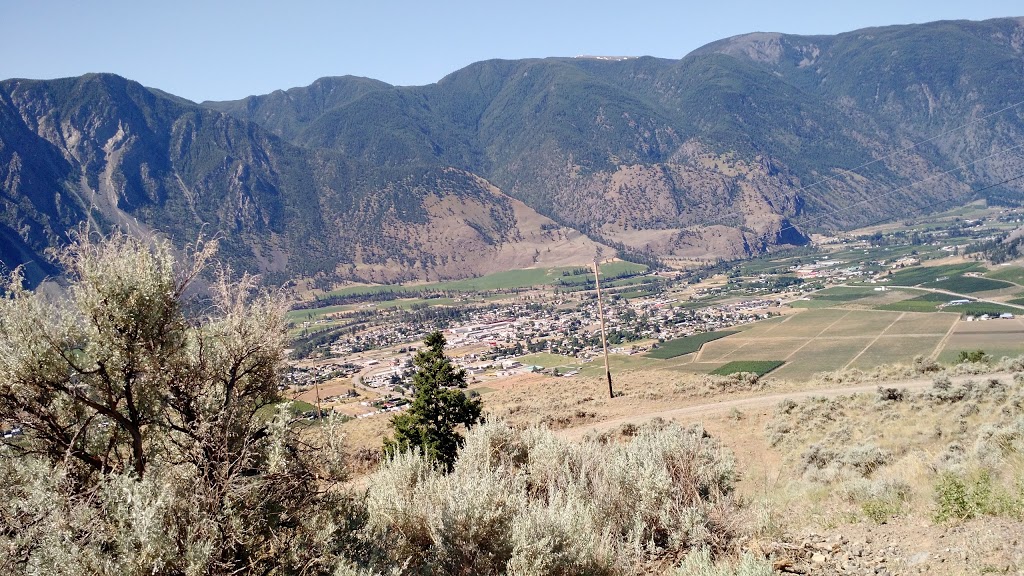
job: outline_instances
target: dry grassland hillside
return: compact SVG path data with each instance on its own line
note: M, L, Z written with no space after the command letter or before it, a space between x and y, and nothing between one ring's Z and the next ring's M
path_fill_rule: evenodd
M617 397L609 400L603 378L529 375L486 384L484 406L492 419L523 427L539 424L567 440L629 441L647 424L698 425L736 459L739 533L730 546L735 563L752 556L771 563L776 573L829 574L1019 574L1024 568L1024 363L1020 357L984 364L962 364L943 369L931 363L819 374L803 383L743 374L727 377L687 374L669 370L625 370L613 376ZM348 423L351 445L367 459L388 429L385 417Z

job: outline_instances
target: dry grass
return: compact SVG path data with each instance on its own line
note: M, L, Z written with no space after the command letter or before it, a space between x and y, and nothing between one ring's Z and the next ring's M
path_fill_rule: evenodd
M923 334L942 335L946 334L949 329L959 318L959 314L947 313L919 313L907 312L896 323L886 331L887 335Z
M939 374L932 388L915 394L881 386L878 393L836 398L781 403L765 429L766 438L783 456L783 467L792 472L784 494L797 492L802 498L780 498L775 504L786 510L791 522L815 521L827 528L838 520L879 522L917 510L927 516L937 508L935 487L943 474L967 476L984 469L1001 492L1023 499L1024 451L1024 378L1018 373L1015 380L1010 377L994 378L982 376L953 383L947 375ZM1023 508L1010 514L1024 514Z
M887 335L883 336L866 348L861 355L853 360L849 367L864 370L869 370L877 366L904 363L916 356L928 356L934 351L938 339L942 337L942 334L889 336L887 331Z

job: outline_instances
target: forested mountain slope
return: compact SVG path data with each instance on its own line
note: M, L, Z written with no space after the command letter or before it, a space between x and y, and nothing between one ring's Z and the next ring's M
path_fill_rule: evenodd
M0 83L0 259L7 267L26 263L35 278L55 271L43 250L65 240L67 231L90 217L99 225L167 233L182 247L201 234L221 237L224 255L235 268L260 271L276 282L296 275L383 281L469 276L512 267L590 261L599 243L631 253L665 257L739 257L806 240L804 235L938 210L976 197L976 191L1024 171L1024 19L946 22L867 29L829 37L755 33L714 42L678 60L651 58L560 58L480 61L427 86L399 87L361 77L322 78L311 85L237 101L196 104L109 74L47 81L9 80ZM984 195L999 202L1021 203L1024 179L985 189Z
M179 247L188 245L201 235L220 238L222 257L235 268L261 272L277 283L295 275L325 275L372 281L459 277L546 262L587 262L597 247L577 232L559 227L467 171L440 165L375 166L339 152L295 146L256 125L149 89L114 75L91 75L51 81L10 80L0 83L0 180L3 184L0 235L5 239L0 256L8 267L29 263L28 273L34 280L54 270L43 251L66 240L68 231L90 218L98 229L117 225L143 234L156 231L169 235Z

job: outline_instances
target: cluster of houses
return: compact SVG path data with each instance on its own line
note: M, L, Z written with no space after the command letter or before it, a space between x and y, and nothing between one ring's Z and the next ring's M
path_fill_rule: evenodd
M804 280L819 279L826 279L843 282L852 278L867 276L869 273L863 263L845 267L846 261L823 258L812 263L804 264L791 267L790 270L795 273L797 277ZM885 260L873 261L867 264L883 267L886 271L876 276L876 280L883 277L887 272L918 265L922 262L917 256L908 255L889 261Z
M414 341L425 335L422 327L405 325L401 323L387 322L376 326L372 326L360 329L358 333L338 338L330 347L331 356L341 356L369 350L384 348L398 344Z
M865 273L860 265L845 267L840 267L847 262L825 258L811 263L798 265L791 268L797 277L804 280L826 278L836 278L841 277L845 278L862 275Z
M449 344L454 347L482 344L508 349L517 345L522 352L548 351L565 353L568 342L584 343L574 355L584 357L597 355L600 329L596 300L587 300L574 307L558 306L539 309L535 306L511 305L500 310L473 315L467 323L449 329ZM695 308L680 307L675 300L663 298L646 298L608 302L605 312L607 332L628 336L624 340L670 339L723 328L766 318L771 315L770 309L779 305L776 300L757 299ZM637 349L616 344L612 349L628 355ZM482 364L469 364L465 367L473 374L486 369ZM516 373L524 368L501 365L500 371Z
M467 320L449 327L446 331L449 349L470 348L476 350L452 359L473 378L488 374L500 377L545 371L541 366L525 365L514 355L534 351L549 351L565 353L565 343L571 340L584 343L571 349L574 356L586 360L600 355L599 337L600 331L596 299L579 302L561 300L540 305L535 302L524 302L469 314ZM686 307L669 298L646 298L642 299L608 301L605 310L607 330L630 335L630 341L674 338L719 329L768 317L779 302L772 300L752 300L701 307ZM377 359L351 360L343 364L322 363L310 368L293 368L286 376L286 383L301 389L332 378L357 377L360 385L402 398L415 369L412 362L413 348L403 348L399 354L387 360ZM401 328L388 323L375 327L377 331L391 330L393 335L402 334L402 344L422 334L411 334L408 325ZM618 343L610 347L612 354L631 354L647 348ZM402 409L403 403L380 405L367 416ZM510 347L519 351L514 354L509 351Z
M408 399L403 397L389 394L375 400L361 402L360 404L365 407L373 408L373 411L358 415L357 418L366 418L403 410L407 408L410 403Z
M995 314L983 314L978 316L970 315L966 316L965 320L969 322L978 321L985 321L995 319L1014 319L1014 314L1010 313L1002 313L997 315Z
M362 366L350 362L338 363L327 362L311 366L292 365L283 375L279 388L283 390L290 387L301 390L311 387L315 384L338 378L348 378L359 372Z

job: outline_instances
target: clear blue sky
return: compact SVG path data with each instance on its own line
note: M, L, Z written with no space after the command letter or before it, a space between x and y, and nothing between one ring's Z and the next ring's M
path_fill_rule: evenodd
M870 26L916 23L947 19L981 19L1024 15L1021 0L824 0L797 2L782 0L610 1L364 0L357 2L314 0L267 1L169 0L0 0L0 78L52 78L108 71L195 101L234 99L312 83L318 77L350 74L374 78L398 85L427 85L470 63L486 59L589 55L648 55L675 59L708 42L746 32L767 31L801 34L832 34Z

